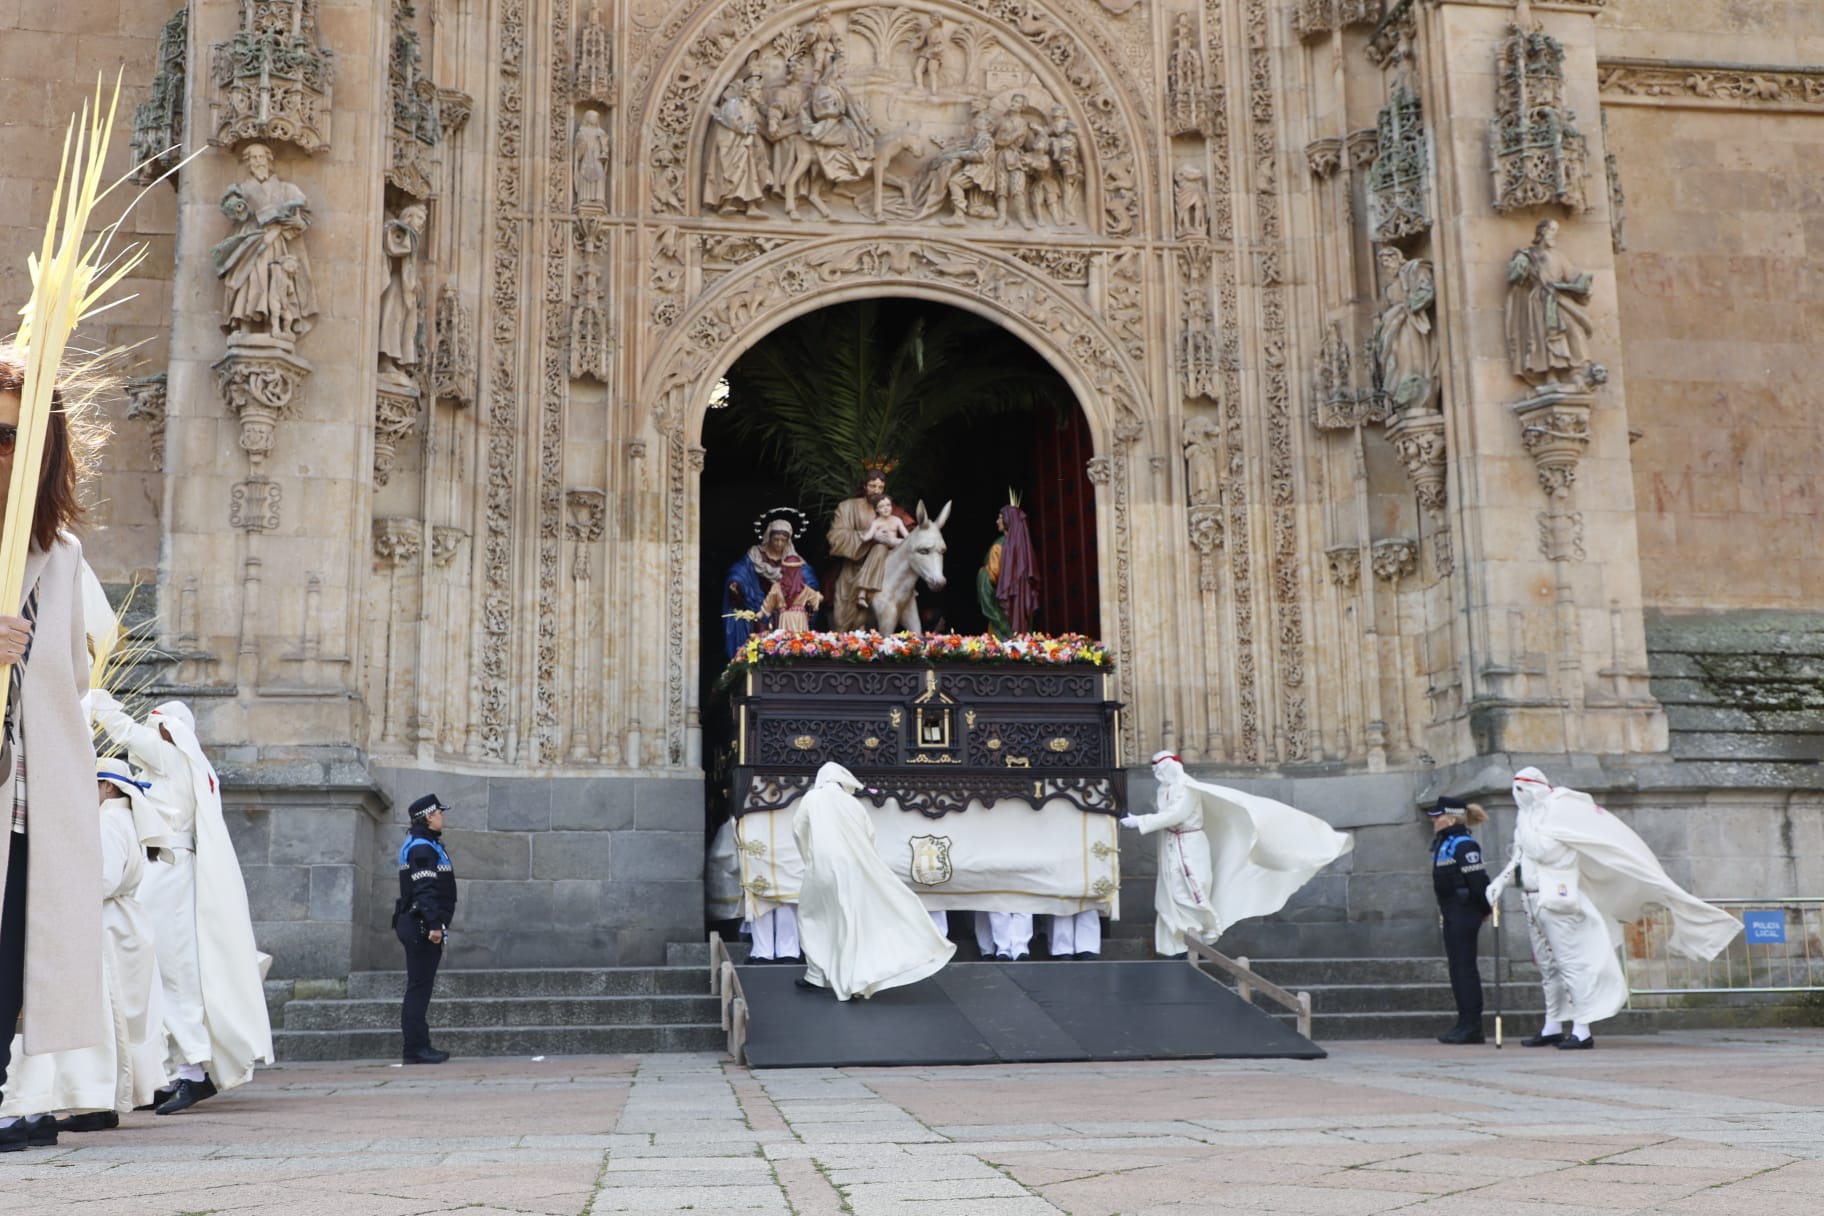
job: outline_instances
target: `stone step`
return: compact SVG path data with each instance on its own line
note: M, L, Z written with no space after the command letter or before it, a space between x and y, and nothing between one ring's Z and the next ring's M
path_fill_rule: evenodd
M437 1027L461 1028L670 1026L719 1021L719 1001L705 992L701 995L578 997L464 997L432 1002L432 1020ZM285 1030L306 1031L359 1030L397 1028L400 1015L400 999L294 1000L285 1006Z
M1817 764L1824 760L1824 735L1815 733L1777 732L1750 729L1740 731L1674 730L1670 732L1669 743L1671 752L1681 760L1751 761L1762 760L1791 763Z
M437 1047L462 1057L656 1053L722 1051L726 1049L726 1033L715 1023L666 1026L526 1026L507 1028L439 1028L433 1006L433 1037ZM400 1034L397 1029L322 1030L312 1031L281 1030L273 1032L275 1051L280 1061L399 1060L402 1048Z
M1304 985L1295 990L1309 993L1315 1014L1328 1016L1342 1014L1431 1012L1455 1009L1453 993L1448 984L1376 984L1372 985ZM1503 986L1502 1003L1508 1012L1543 1012L1543 991L1536 979L1530 983L1508 983ZM1484 982L1484 1003L1492 1009L1496 995L1492 983Z
M1258 975L1282 987L1294 990L1326 986L1437 985L1448 989L1448 964L1442 957L1364 959L1357 958L1251 959L1250 966ZM1538 970L1529 962L1523 963L1510 961L1503 962L1501 978L1509 986L1539 984ZM1477 962L1484 984L1492 984L1494 980L1494 960L1483 956Z
M1432 1011L1335 1013L1313 1012L1313 1037L1318 1043L1357 1040L1431 1039L1451 1028L1455 1021L1454 1009ZM1658 1033L1658 1023L1654 1014L1625 1010L1597 1025L1595 1033L1598 1040L1610 1035L1644 1035ZM1511 1047L1538 1029L1543 1014L1535 1010L1503 1013L1504 1041ZM1492 1045L1494 1034L1494 1014L1487 1011L1484 1016L1484 1032ZM1294 1025L1295 1019L1289 1014L1279 1018L1288 1026Z
M707 993L709 981L706 944L701 966L628 967L610 968L441 970L436 978L434 1000L498 997L572 997L652 995L687 995ZM406 983L404 971L369 971L349 975L346 995L351 999L400 1000Z

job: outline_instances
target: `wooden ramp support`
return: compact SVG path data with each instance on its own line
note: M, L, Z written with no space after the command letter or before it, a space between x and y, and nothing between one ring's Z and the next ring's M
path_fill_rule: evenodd
M1201 972L1203 963L1209 963L1224 971L1236 981L1237 996L1251 1003L1255 991L1295 1013L1298 1033L1306 1039L1312 1039L1312 1003L1308 992L1300 991L1295 995L1252 972L1246 955L1230 959L1205 942L1186 936L1187 962Z
M709 935L710 971L710 993L720 999L721 1026L727 1034L727 1053L738 1063L746 1063L745 1050L749 1019L748 1006L737 970L719 933L712 930Z

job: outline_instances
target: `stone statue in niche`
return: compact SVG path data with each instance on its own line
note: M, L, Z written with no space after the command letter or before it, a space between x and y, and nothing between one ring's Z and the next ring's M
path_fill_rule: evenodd
M1180 240L1200 240L1208 238L1209 199L1203 171L1193 164L1180 165L1174 174L1174 215L1176 236Z
M585 112L576 129L574 140L574 173L576 211L581 212L602 213L607 209L607 165L610 153L607 131L602 127L600 112L591 108Z
M423 205L414 203L402 208L396 218L385 221L382 237L382 251L388 262L388 280L380 301L380 369L382 376L403 380L410 380L409 370L419 366L422 351L421 298L417 257L424 233L428 213Z
M1436 290L1432 263L1422 259L1408 259L1396 247L1382 246L1377 257L1384 279L1380 304L1375 317L1372 341L1374 387L1381 399L1382 410L1397 413L1437 411L1440 393L1439 355L1434 324Z
M952 42L953 34L946 26L941 15L923 14L918 18L918 32L914 47L913 84L935 94L941 86L944 52Z
M1167 61L1167 107L1169 131L1174 135L1194 135L1203 133L1207 123L1207 106L1202 55L1191 14L1179 13L1174 20L1172 44Z
M1192 415L1184 424L1184 453L1186 461L1188 501L1194 505L1214 503L1220 499L1220 473L1218 465L1221 431L1221 426L1217 419L1207 415Z
M1506 346L1512 372L1532 386L1567 385L1583 390L1605 378L1599 367L1588 360L1587 343L1593 327L1587 308L1592 290L1592 275L1578 271L1556 250L1559 224L1551 218L1538 223L1532 244L1515 252L1507 267L1508 292L1505 309Z
M238 227L234 234L211 249L213 270L224 286L223 328L229 335L229 347L275 348L288 353L294 350L297 338L310 329L318 312L309 262L302 238L310 226L308 199L298 187L275 176L271 150L261 143L248 144L239 154L249 176L227 189L219 207Z
M726 215L745 211L746 215L763 218L760 202L770 181L770 166L760 134L760 77L752 76L730 83L713 113L712 140L705 180L704 201Z

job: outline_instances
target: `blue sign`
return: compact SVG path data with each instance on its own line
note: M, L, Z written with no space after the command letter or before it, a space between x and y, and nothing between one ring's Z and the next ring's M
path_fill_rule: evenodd
M1750 944L1784 944L1786 940L1785 913L1781 910L1764 911L1744 911L1745 941Z

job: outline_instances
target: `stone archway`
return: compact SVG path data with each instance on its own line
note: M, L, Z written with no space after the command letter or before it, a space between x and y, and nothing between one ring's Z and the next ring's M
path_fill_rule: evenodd
M721 279L678 319L645 368L647 418L664 443L665 692L666 752L673 765L688 763L695 694L696 602L694 591L702 424L712 388L735 359L783 323L825 306L871 295L903 296L955 306L993 321L1032 347L1060 374L1088 420L1095 453L1089 473L1095 486L1102 585L1116 588L1112 602L1104 601L1103 626L1121 660L1116 670L1118 696L1131 701L1134 640L1131 565L1133 547L1128 465L1133 446L1142 433L1146 398L1143 378L1098 317L1045 274L1010 254L939 241L904 238L835 238L774 250ZM1138 751L1134 714L1123 717L1124 746L1130 755Z

